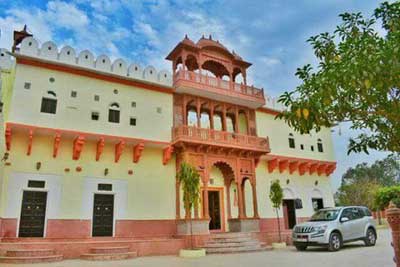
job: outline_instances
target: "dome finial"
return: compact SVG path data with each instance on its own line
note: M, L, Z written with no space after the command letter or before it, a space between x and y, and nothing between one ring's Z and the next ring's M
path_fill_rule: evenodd
M188 39L188 35L186 33L185 35L185 39Z
M209 38L211 41L212 39L212 37L210 33Z

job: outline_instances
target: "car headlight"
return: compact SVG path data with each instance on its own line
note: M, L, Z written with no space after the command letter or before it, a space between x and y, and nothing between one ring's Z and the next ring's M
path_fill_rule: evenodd
M320 225L322 226L318 226L314 228L317 233L317 234L321 234L325 233L326 229L327 231L328 225Z

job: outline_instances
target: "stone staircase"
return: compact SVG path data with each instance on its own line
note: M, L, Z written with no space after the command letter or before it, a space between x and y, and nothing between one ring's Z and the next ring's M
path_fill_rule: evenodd
M94 261L99 260L116 260L129 259L137 257L137 252L135 251L130 251L129 247L127 246L123 246L119 247L98 247L92 248L90 249L90 253L84 254L82 254L80 258L86 260L90 260Z
M52 249L11 249L7 250L4 256L0 256L0 263L37 263L52 262L63 261L63 255L59 255Z
M252 252L269 250L271 248L262 243L256 239L252 237L251 233L219 233L217 234L212 234L210 238L203 247L206 249L207 254L212 254L235 253Z

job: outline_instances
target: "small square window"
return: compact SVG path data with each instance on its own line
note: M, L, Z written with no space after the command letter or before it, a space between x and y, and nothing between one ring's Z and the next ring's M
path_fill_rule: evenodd
M77 96L77 92L75 91L71 91L71 97L76 98Z
M136 107L136 102L132 101L134 102L131 102L131 107L134 108Z
M91 117L92 120L97 121L99 120L99 112L92 112Z
M162 112L162 108L161 107L157 107L157 113L161 114Z
M300 146L301 150L304 150L304 145L302 143Z
M130 118L130 125L132 126L136 126L136 118Z
M28 183L28 187L35 188L45 188L45 181L33 180L29 180Z
M29 82L25 82L24 85L24 89L30 89L31 87L31 83Z
M94 95L94 101L99 101L100 100L100 96L98 95Z
M112 191L112 184L105 184L101 183L99 184L98 185L98 190L101 191Z

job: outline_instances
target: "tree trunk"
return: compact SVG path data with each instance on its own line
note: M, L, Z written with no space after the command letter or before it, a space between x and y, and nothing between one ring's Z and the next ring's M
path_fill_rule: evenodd
M279 239L280 244L282 241L281 232L280 225L280 221L278 211L277 207L276 209L275 207L277 218L278 227Z
M190 237L191 248L193 251L193 238L192 223L192 217L190 214L190 233L191 239Z
M377 210L376 215L377 213L378 224L381 225L382 225L381 211L379 210Z

